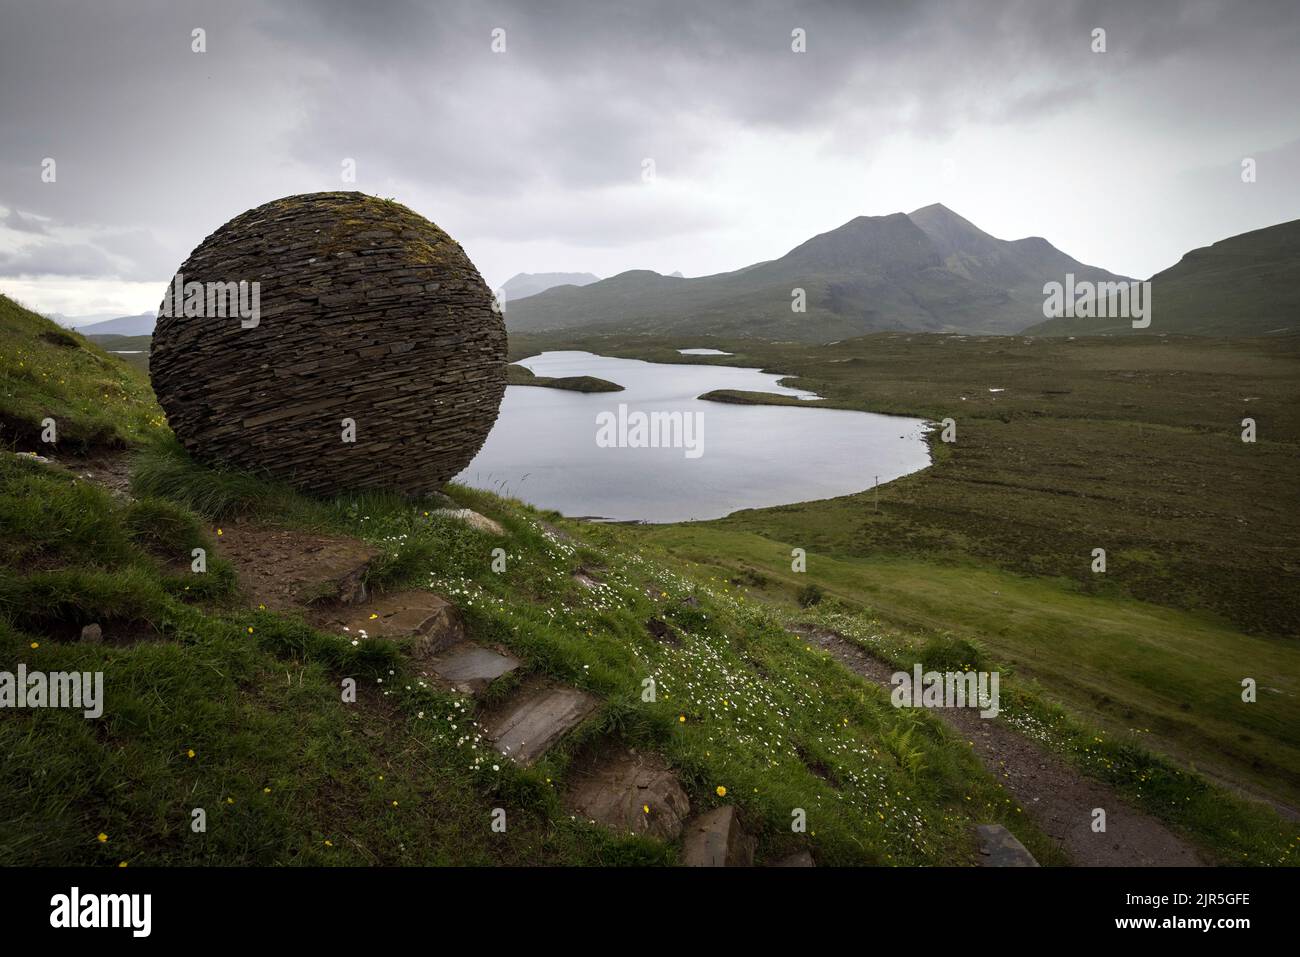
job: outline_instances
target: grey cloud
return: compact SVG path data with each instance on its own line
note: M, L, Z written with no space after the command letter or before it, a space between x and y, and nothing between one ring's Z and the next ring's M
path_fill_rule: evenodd
M20 232L43 235L48 233L46 226L38 219L23 215L17 208L10 208L4 218L3 225L9 229Z
M92 233L91 243L66 239L68 261L97 274L163 281L196 243L233 214L276 196L319 189L350 188L413 199L434 219L453 221L464 235L612 248L680 236L685 266L736 205L705 199L717 156L741 136L763 144L806 140L840 161L871 157L893 142L947 140L983 124L1019 130L1087 112L1080 139L1095 135L1119 114L1149 115L1152 134L1174 144L1203 142L1207 126L1260 150L1277 146L1294 114L1300 22L1293 3L1159 0L1045 3L1029 0L958 3L918 0L879 2L553 2L356 3L351 0L105 0L98 2L0 0L0 204L23 211ZM661 176L697 188L660 194L660 205L632 195L644 157L654 158ZM5 255L4 263L55 266L49 247ZM57 183L41 183L38 164L48 155L60 164ZM340 161L355 158L360 176L354 188L340 182ZM1108 53L1088 50L1093 27L1107 29ZM208 53L190 52L190 29L207 30ZM807 30L808 53L791 53L790 31ZM491 53L491 29L506 29L507 53ZM1297 195L1287 191L1278 208L1295 212ZM847 197L842 220L864 211ZM767 197L753 194L743 207L760 209ZM1183 244L1171 233L1160 240L1172 249Z
M14 252L0 252L0 275L11 277L40 276L88 277L120 277L119 269L101 249L87 244L42 243L26 246Z

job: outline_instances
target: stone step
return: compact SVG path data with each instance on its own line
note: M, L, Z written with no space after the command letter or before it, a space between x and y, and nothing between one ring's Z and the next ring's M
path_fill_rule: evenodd
M371 561L381 553L379 549L350 538L244 523L233 522L224 525L216 537L217 552L235 566L241 585L254 601L276 611L300 609L323 603L353 605L367 601L368 596L364 581Z
M436 657L429 664L431 670L458 691L472 695L480 694L495 679L515 670L521 665L518 659L467 641L462 641Z
M416 638L411 650L416 658L428 658L464 641L464 629L454 605L440 596L428 591L413 590L375 595L358 607L332 606L315 609L311 615L312 623L323 630L345 632L354 637L360 637L363 631L369 638L394 639Z
M611 754L606 753L571 772L572 783L565 797L566 805L582 817L617 831L648 835L672 842L678 839L690 810L689 798L661 756L620 750Z
M576 689L554 685L540 684L524 690L507 702L484 722L488 735L502 753L521 765L530 765L556 741L583 721L597 707L597 698Z
M981 867L1036 867L1041 866L1017 838L1002 825L980 825L975 828L980 843Z
M684 865L694 867L749 866L753 865L754 843L741 829L733 806L727 805L712 810L690 821L686 826L681 858Z

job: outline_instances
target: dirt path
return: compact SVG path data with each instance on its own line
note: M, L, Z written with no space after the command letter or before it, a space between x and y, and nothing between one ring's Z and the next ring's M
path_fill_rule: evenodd
M1202 866L1207 863L1196 849L1155 818L1133 808L1108 787L1082 774L1052 752L994 719L982 719L974 709L935 709L932 713L968 741L985 766L1021 804L1042 831L1058 843L1076 866ZM825 649L850 670L888 689L894 668L873 657L856 644L827 629L801 625L793 630L814 644ZM1090 827L1094 808L1105 809L1107 832L1095 834Z
M130 499L129 456L124 452L108 451L80 456L58 456L51 458L52 463L62 467L80 478L103 487L116 497Z

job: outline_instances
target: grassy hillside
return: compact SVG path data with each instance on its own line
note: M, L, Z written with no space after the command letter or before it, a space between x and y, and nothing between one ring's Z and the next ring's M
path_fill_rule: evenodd
M853 562L814 567L829 596L807 611L781 585L759 595L726 574L735 558L754 565L769 541L658 542L638 529L567 522L486 493L452 487L454 500L502 523L504 540L438 512L438 504L370 494L319 501L247 476L198 467L159 426L147 441L133 440L131 498L116 497L54 465L0 452L0 666L104 671L108 701L98 722L62 710L0 712L0 864L658 864L676 861L678 847L647 837L620 836L575 817L562 796L587 757L616 746L663 754L699 810L731 803L757 839L760 863L808 847L820 864L970 864L976 861L973 824L1003 822L1046 864L1065 860L960 737L929 713L891 707L887 695L790 631L796 621L828 624L895 665L1000 667L976 642L883 624L866 604ZM373 593L427 587L453 600L472 639L517 654L524 666L477 702L424 681L408 644L315 629L295 613L275 613L250 602L235 568L222 562L222 531L233 523L350 535L382 550L368 580ZM1290 863L1295 828L1151 754L1129 733L1109 735L1066 715L1008 669L1002 697L1006 715L1133 802L1189 835L1213 857L1240 863ZM519 768L479 741L477 723L494 702L537 675L580 688L599 699L595 714L532 767ZM66 408L74 430L98 411L77 410L73 387L56 379L46 396L26 400ZM156 415L143 381L127 378L137 389L117 413L118 427ZM211 548L215 560L201 577L186 566L192 547ZM791 809L808 811L809 833L791 833ZM344 677L359 681L357 704L339 700ZM510 825L503 835L490 827L493 809L505 808ZM102 625L103 642L77 640L90 622ZM191 830L194 808L207 812L207 831ZM507 550L506 570L493 570L493 548ZM644 699L645 678L654 677L658 698ZM27 314L23 320L39 337L42 321Z
M102 349L144 373L148 373L149 354L152 339L150 335L87 334L85 338Z
M63 449L84 451L96 448L121 448L158 430L164 423L146 381L77 333L64 329L0 294L0 448L20 441L27 448L41 445L42 421L54 418L56 434Z
M1177 264L1151 278L1151 326L1135 330L1128 319L1052 319L1031 327L1025 333L1037 335L1134 335L1189 334L1211 336L1293 335L1300 332L1300 219L1231 237L1189 252Z

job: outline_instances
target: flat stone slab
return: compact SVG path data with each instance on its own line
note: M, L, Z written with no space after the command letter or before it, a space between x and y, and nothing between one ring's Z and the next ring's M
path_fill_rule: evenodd
M464 641L463 625L454 606L444 598L429 591L413 590L373 596L359 606L321 608L314 613L312 622L322 629L343 632L359 639L363 634L369 638L393 639L416 638L412 652L419 658L433 655Z
M690 821L686 826L682 852L682 864L693 867L752 866L754 850L753 843L743 832L736 817L734 806L727 805L710 811Z
M1022 843L1002 825L978 825L976 831L980 842L981 866L990 867L1040 867L1038 863Z
M487 533L501 536L505 536L505 530L498 522L468 508L447 508L435 510L432 514L456 519L465 523L471 527Z
M495 679L518 668L520 664L518 659L469 642L460 642L430 663L431 670L461 692L474 695L481 693Z
M234 564L242 587L256 602L276 611L299 609L321 603L356 604L367 600L364 577L372 560L381 553L379 549L353 539L243 523L231 523L221 527L216 539L218 553Z
M505 704L486 724L488 735L502 753L519 764L527 766L543 754L551 744L574 728L596 708L598 699L577 689L559 686L540 686L524 692Z
M689 798L664 760L657 755L642 755L620 750L612 755L605 755L573 774L573 782L566 796L566 804L577 814L614 830L657 837L671 842L678 839L690 810Z

